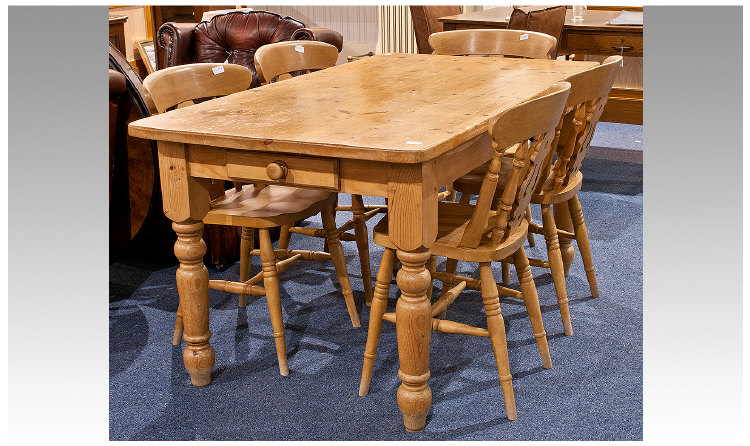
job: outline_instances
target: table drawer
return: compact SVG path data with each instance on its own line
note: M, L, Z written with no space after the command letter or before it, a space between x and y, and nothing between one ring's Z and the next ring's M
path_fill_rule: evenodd
M643 52L643 40L642 36L636 35L597 35L593 34L572 32L567 34L564 48L565 52L575 53L578 52L587 54L608 55L620 55L622 50L622 56L642 56Z
M337 190L339 186L338 159L289 155L287 154L262 153L230 149L226 151L226 168L227 176L234 180L249 180L265 182L275 184L284 184L304 186Z

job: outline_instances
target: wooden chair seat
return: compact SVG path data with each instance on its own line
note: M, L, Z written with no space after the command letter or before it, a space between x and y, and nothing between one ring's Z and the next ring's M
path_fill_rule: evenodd
M336 194L327 191L275 185L259 186L249 184L243 186L241 190L229 190L222 196L211 202L211 209L204 219L204 223L259 228L267 228L290 224L315 215L326 207L332 205L336 199Z
M531 203L536 204L552 204L565 203L577 194L581 190L583 176L580 170L570 177L570 182L564 188L557 190L542 190L542 192L533 194L532 196ZM544 183L550 183L555 179L551 177Z
M474 211L474 207L452 202L438 202L438 232L436 241L430 248L432 255L451 258L457 260L475 262L486 262L497 261L508 258L523 245L529 224L524 220L512 230L505 242L499 245L493 245L491 241L492 229L495 225L496 211L490 211L487 221L487 231L482 243L477 248L468 248L460 246L461 239ZM388 220L387 216L380 220L373 230L373 241L380 246L390 249L398 249L388 238Z
M582 188L582 176L581 172L576 172L571 178L569 184L559 190L552 190L547 187L543 188L543 192L532 194L531 204L549 204L562 203L567 201L575 195ZM460 191L463 194L471 194L478 195L480 190L483 178L487 171L488 163L472 171L454 182L453 186L456 191ZM512 158L504 157L501 166L500 177L498 180L498 190L494 196L498 197L501 195L507 180L507 175L512 168ZM545 182L545 186L554 181L554 177L549 177Z
M478 195L480 191L483 179L487 172L489 167L489 161L483 165L473 170L457 180L453 184L453 189L464 194L471 194ZM501 160L501 164L498 181L498 191L504 189L507 179L512 168L513 157L515 152L508 154L511 156L504 156Z

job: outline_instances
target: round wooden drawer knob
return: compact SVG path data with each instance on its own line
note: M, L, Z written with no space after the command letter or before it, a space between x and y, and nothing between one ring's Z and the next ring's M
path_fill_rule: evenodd
M283 161L275 161L267 165L266 170L268 177L273 180L281 180L285 178L288 173L288 169L286 165Z

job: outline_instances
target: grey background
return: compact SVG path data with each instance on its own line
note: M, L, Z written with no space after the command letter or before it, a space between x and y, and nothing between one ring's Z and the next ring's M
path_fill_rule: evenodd
M9 436L16 441L106 440L108 436L108 251L108 140L107 7L44 7L8 7L8 46L8 162L8 242Z
M742 137L742 7L675 7L647 7L645 11L644 212L644 440L704 439L720 444L739 437L742 411Z
M107 442L108 311L107 144L106 7L44 7L9 7L8 99L9 119L8 247L9 435L16 442ZM742 365L741 238L742 138L742 9L738 7L646 7L644 142L645 198L644 314L645 318L644 441L648 444L685 440L736 441L740 436Z

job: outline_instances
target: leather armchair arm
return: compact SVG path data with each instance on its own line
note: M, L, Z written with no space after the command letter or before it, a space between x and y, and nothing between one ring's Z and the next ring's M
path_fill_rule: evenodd
M194 62L194 30L196 25L193 23L179 23L170 22L162 24L157 33L157 40L158 44L163 50L163 59L157 61L158 66L157 69L186 64Z
M300 28L294 32L290 40L310 40L319 41L331 44L337 48L340 53L343 45L343 36L339 33L333 30L326 28Z
M121 73L115 70L109 69L109 93L111 102L117 102L119 98L126 90L126 81L125 76Z

